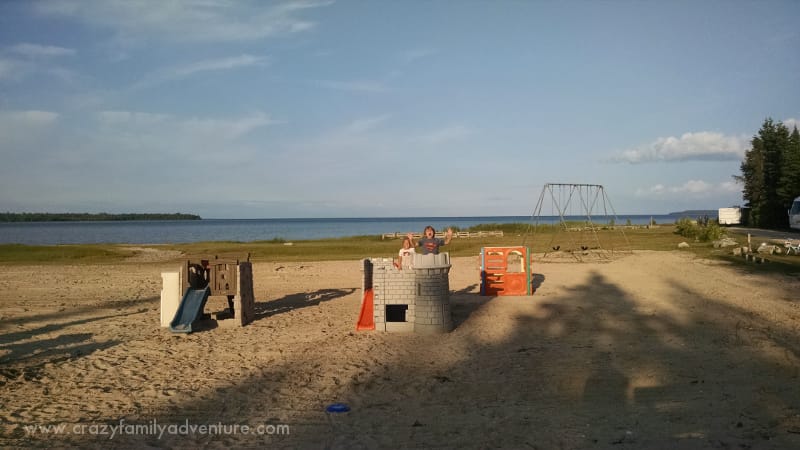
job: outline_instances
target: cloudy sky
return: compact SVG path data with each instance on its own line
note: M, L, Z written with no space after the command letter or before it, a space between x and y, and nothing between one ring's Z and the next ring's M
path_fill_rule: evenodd
M732 181L751 139L768 117L792 127L800 120L800 1L721 1L384 1L67 0L0 2L0 212L184 212L214 218L530 215L546 182L603 184L618 214L652 214L741 204L741 188Z

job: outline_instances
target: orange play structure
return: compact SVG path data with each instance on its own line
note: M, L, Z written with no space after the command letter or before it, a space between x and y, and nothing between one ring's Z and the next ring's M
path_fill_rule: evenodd
M522 296L531 294L531 273L530 260L531 256L529 247L484 247L481 251L481 296Z
M374 295L372 287L364 290L364 295L362 301L361 311L359 317L356 329L358 331L375 330L374 311Z

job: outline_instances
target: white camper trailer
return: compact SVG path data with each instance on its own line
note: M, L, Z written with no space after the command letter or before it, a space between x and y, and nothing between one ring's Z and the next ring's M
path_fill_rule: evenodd
M796 229L800 230L800 197L794 198L794 200L790 210L788 212L789 220L789 224L792 229Z
M718 223L721 225L737 225L741 224L741 208L737 207L731 207L729 208L719 208L718 213Z

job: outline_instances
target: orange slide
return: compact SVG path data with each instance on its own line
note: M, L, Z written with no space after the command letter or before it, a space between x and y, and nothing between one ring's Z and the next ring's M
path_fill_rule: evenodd
M361 310L358 322L356 327L357 331L373 330L375 329L374 316L374 307L373 303L374 299L373 289L369 288L364 291Z

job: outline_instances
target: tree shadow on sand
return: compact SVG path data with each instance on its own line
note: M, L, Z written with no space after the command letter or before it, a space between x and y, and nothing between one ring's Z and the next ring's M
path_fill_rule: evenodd
M288 295L276 300L255 303L255 320L259 320L294 310L307 307L320 305L320 303L329 301L352 294L357 290L354 287L347 289L323 289L312 292L307 292Z
M87 355L99 349L104 349L116 344L116 342L97 343L90 340L95 336L90 333L75 333L61 335L54 338L10 345L1 347L0 349L7 353L0 357L0 364L23 363L34 361L41 363L65 360Z
M33 329L14 332L0 335L0 349L1 349L17 341L30 339L39 335L50 334L68 327L84 325L92 322L101 321L113 318L124 317L145 312L146 310L141 309L134 312L119 314L113 314L95 317L86 318L65 322L51 323L47 325Z
M635 297L600 274L594 272L586 283L574 286L566 294L555 297L517 299L497 298L490 301L510 302L513 313L486 321L487 327L506 319L514 324L503 341L483 340L480 334L456 334L469 351L469 357L445 369L432 372L428 367L436 362L436 342L430 342L429 359L419 350L393 361L370 382L359 380L343 398L349 398L354 411L326 441L330 447L392 445L391 434L411 446L424 446L451 435L453 446L532 448L587 448L624 444L639 448L748 448L754 444L777 448L800 443L800 393L792 357L780 362L760 351L763 344L778 348L772 353L794 352L800 342L789 330L775 330L775 325L746 311L707 297L676 280L670 280L675 292L674 308L690 311L690 305L703 304L704 315L656 313L642 310ZM746 322L749 335L738 338L731 322ZM399 400L398 392L420 392ZM764 337L763 330L771 330L771 336ZM392 418L406 419L400 424Z
M90 333L63 334L55 338L15 344L0 347L3 354L0 358L0 386L4 386L7 382L17 380L21 378L27 381L35 381L42 377L40 373L45 365L76 359L87 356L99 350L110 348L120 343L120 341L93 342L94 335Z
M476 283L468 286L463 289L450 292L450 307L453 325L454 329L466 322L472 314L489 301L491 297L476 295L480 285Z
M38 379L45 365L74 360L88 356L99 350L107 349L122 343L116 339L99 342L97 337L91 333L72 333L56 334L72 328L80 330L82 326L95 322L126 317L144 313L148 309L137 309L136 311L83 318L52 323L35 328L11 332L0 335L0 387L11 381L22 379L29 381ZM86 306L53 313L47 313L11 319L6 325L21 328L31 322L51 321L57 319L71 318L98 310L97 307ZM105 307L99 309L120 311L124 307L128 307L154 301L156 299L141 299L137 300L126 300L110 303Z
M110 310L121 311L127 308L136 306L145 307L157 304L161 297L145 297L147 298L111 299L107 299L95 304L87 304L65 308L60 308L55 311L51 308L46 312L16 317L3 318L3 326L22 326L30 322L49 322L58 321L78 316L82 316L96 313L99 310ZM135 313L139 313L146 310L145 308L139 308Z

